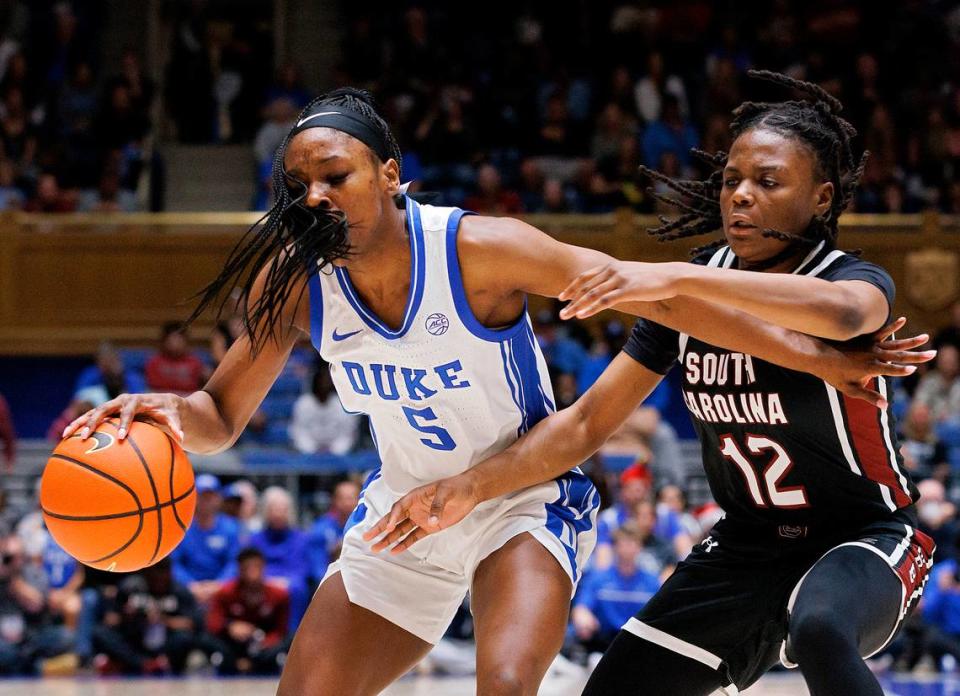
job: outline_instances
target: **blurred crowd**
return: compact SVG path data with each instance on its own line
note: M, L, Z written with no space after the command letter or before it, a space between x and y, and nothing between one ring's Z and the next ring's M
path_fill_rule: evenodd
M953 2L914 0L898 3L777 0L743 13L734 2L577 0L558 13L544 0L530 0L478 14L472 6L432 2L394 4L378 9L342 2L331 48L336 64L326 88L349 84L371 89L402 147L404 178L443 195L441 201L489 214L604 212L624 206L651 213L658 209L637 169L641 163L677 177L703 174L688 149L726 150L731 110L746 99L785 96L745 78L750 67L777 70L818 83L844 101L847 116L861 131L857 145L872 152L853 209L864 213L913 212L929 208L960 214L960 81L960 8ZM165 175L154 145L157 131L173 143L251 143L256 162L253 208L269 206L271 157L300 110L313 96L302 73L310 68L291 59L275 68L270 2L234 4L207 0L164 4L161 15L168 48L160 86L145 74L139 49L129 48L115 64L101 66L98 40L105 10L102 3L77 0L12 1L0 5L0 208L48 211L161 209Z
M151 135L151 111L155 93L153 81L145 74L139 49L127 48L115 64L102 65L99 47L104 10L98 2L30 2L14 0L0 4L0 210L24 210L36 212L71 212L76 211L123 212L160 207L162 178Z
M650 213L658 209L636 167L642 164L682 178L702 174L688 150L695 146L711 151L728 149L730 111L746 99L787 97L745 78L748 68L775 70L818 83L844 101L846 115L861 132L857 145L872 152L854 208L861 213L912 212L929 208L960 214L960 80L960 8L954 2L912 2L892 3L777 0L744 10L734 2L629 2L608 0L572 3L558 13L551 3L532 1L497 6L496 11L478 14L473 6L444 3L397 4L374 10L355 4L343 4L342 58L335 76L337 84L367 87L377 96L402 148L404 177L443 195L444 202L488 214L603 212L626 206ZM284 65L263 107L264 123L256 139L260 181L259 208L268 201L270 158L306 98L295 64Z

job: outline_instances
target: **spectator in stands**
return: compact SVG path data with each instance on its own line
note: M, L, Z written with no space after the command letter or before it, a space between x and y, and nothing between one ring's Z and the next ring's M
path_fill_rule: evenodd
M464 207L479 214L500 216L515 215L522 212L522 202L517 192L503 187L500 172L495 166L489 163L484 163L478 167L476 178L476 191L465 200Z
M340 455L351 451L357 440L360 422L360 417L345 412L334 389L329 369L326 363L320 360L311 380L311 391L300 395L294 404L288 432L292 444L300 452L309 454L318 453L330 453Z
M684 491L679 485L669 484L660 488L657 495L657 517L663 516L665 510L673 511L679 518L681 528L690 540L691 544L695 544L701 540L703 531L698 521L688 510L686 495ZM689 548L684 554L682 549L677 555L682 558L689 552Z
M915 401L910 406L901 426L901 452L906 467L915 481L933 477L947 486L949 474L948 454L947 449L937 436L930 408L926 403Z
M309 599L307 584L310 569L307 551L307 534L295 527L296 513L292 497L286 490L277 486L271 486L264 491L262 498L264 525L263 529L250 537L249 546L258 549L263 555L266 563L265 574L269 581L286 589L289 595L291 632L295 629L306 610Z
M11 160L5 157L0 156L0 211L19 210L25 206L26 198L22 190L15 185L15 169Z
M950 323L939 330L934 337L933 342L933 347L938 348L944 345L952 345L960 350L960 301L953 303L950 309Z
M109 170L102 173L96 189L88 189L81 192L78 202L78 212L135 212L138 208L138 203L135 194L131 191L121 188L120 177L114 172Z
M101 673L109 673L115 670L129 675L183 673L190 650L197 645L197 603L189 590L172 579L170 558L166 558L139 572L126 576L120 583L118 592L110 607L105 611L103 621L94 628L94 645L112 664L100 659L96 666Z
M246 546L251 535L263 530L263 518L258 515L259 499L259 494L254 484L247 480L241 479L230 484L224 488L222 492L223 497L222 512L237 521L241 546Z
M934 540L937 545L937 560L942 561L953 556L958 535L957 506L947 499L944 484L934 479L925 479L917 483L920 499L917 504L917 511L920 531L924 532Z
M591 141L590 155L597 161L617 157L620 152L622 141L635 138L637 126L636 122L625 114L620 106L614 102L609 102L603 109L598 119L598 124Z
M47 431L47 439L55 444L60 441L67 426L84 413L106 402L110 398L105 388L101 385L92 385L79 390L74 396L63 412L52 422Z
M668 484L683 485L685 481L685 472L683 468L683 460L676 432L671 425L662 418L661 414L669 397L669 385L658 386L652 395L632 413L618 430L614 432L601 449L601 453L609 455L635 456L649 468L654 478L652 486L658 488Z
M12 418L9 406L2 394L0 394L0 444L2 447L3 458L5 470L8 472L12 471L16 461L17 443L17 437Z
M925 589L921 606L922 615L927 623L923 642L925 651L934 657L935 664L939 666L944 655L952 655L955 661L960 661L960 567L955 557L942 560L935 565Z
M314 583L319 583L325 575L329 564L338 558L346 524L358 504L360 491L360 486L352 480L345 480L338 483L334 489L330 508L326 514L316 520L308 532L307 551L310 567L310 574Z
M30 675L39 672L43 660L68 653L72 644L72 633L63 625L54 623L44 596L41 582L28 564L21 541L16 535L10 535L0 539L0 674L7 675L21 674Z
M311 100L311 92L303 85L302 72L298 64L291 60L286 60L278 70L274 83L267 89L265 103L269 105L280 99L286 99L298 110L302 109Z
M135 370L126 368L118 350L110 342L103 342L99 345L95 358L95 364L84 369L79 375L74 387L75 393L87 387L102 385L111 399L122 393L142 393L147 391L147 385L142 375Z
M76 208L76 192L62 190L55 174L47 172L39 176L33 196L29 198L24 206L24 210L28 212L49 213L58 213L73 212Z
M960 350L953 345L942 345L939 349L934 368L929 371L921 378L914 395L915 401L926 405L936 421L960 417Z
M646 73L636 84L634 93L637 110L646 123L650 124L661 119L665 110L667 99L672 98L677 106L679 114L685 115L689 113L686 91L682 80L677 74L668 74L665 68L663 56L659 51L652 51L647 58ZM649 161L655 163L657 158Z
M543 122L539 130L536 142L532 144L533 152L544 157L566 159L579 157L584 155L587 149L583 136L578 126L571 120L566 100L562 94L554 94L547 99Z
M598 518L598 536L595 557L596 568L608 568L613 560L612 532L630 520L634 520L645 529L650 525L651 546L653 555L662 560L662 566L667 565L667 558L684 558L692 546L692 541L684 529L677 513L667 507L657 510L651 500L653 478L650 469L642 463L636 463L623 471L620 478L620 488L617 504L601 512ZM646 520L640 520L641 514L646 514L649 508L653 521L648 525ZM666 545L666 551L660 550L660 545Z
M145 367L146 380L150 390L160 392L171 392L183 396L200 389L208 372L201 360L189 350L186 331L179 322L172 322L164 325L161 336L161 350L148 360Z
M218 643L218 650L212 658L219 674L277 674L289 645L287 637L288 629L289 599L286 590L265 580L265 561L261 552L253 547L240 552L238 559L239 576L226 583L212 598L207 617L207 629Z
M622 626L647 603L660 586L659 577L638 567L637 560L641 553L643 542L641 530L636 523L631 520L613 532L614 558L613 563L607 570L596 570L587 573L581 582L573 602L571 618L577 638L590 653L605 651Z
M544 174L536 158L526 158L520 163L519 172L519 188L518 192L524 212L540 212L543 206L544 188Z
M273 203L270 199L272 193L272 184L271 171L274 155L286 135L293 126L300 108L288 96L278 96L264 107L264 122L258 130L253 144L257 179L257 191L254 206L254 210L265 210Z
M2 109L0 113L0 142L4 156L12 160L21 174L29 173L35 163L37 152L37 137L36 130L30 120L24 100L24 95L19 86L9 86L3 96Z
M643 163L650 167L657 167L661 161L664 153L671 152L676 156L682 167L689 167L691 163L690 150L699 144L697 132L691 124L683 117L678 100L672 95L664 96L661 117L648 125L642 137Z
M239 533L236 521L221 513L221 484L217 478L209 473L196 476L195 485L198 497L194 519L183 540L172 553L174 579L179 583L187 586L199 603L205 604L227 579L236 574L236 556L239 546Z
M641 549L636 561L640 568L659 577L662 583L672 572L676 564L683 557L677 552L677 548L684 549L687 554L692 546L673 514L666 517L660 516L653 501L646 498L636 505L633 519L640 531Z

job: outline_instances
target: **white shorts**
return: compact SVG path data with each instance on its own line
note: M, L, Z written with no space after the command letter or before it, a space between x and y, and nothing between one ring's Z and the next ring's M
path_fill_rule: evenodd
M599 494L588 478L576 469L557 479L481 504L457 525L425 538L401 554L373 553L361 536L386 513L400 496L386 486L378 468L369 475L362 489L358 506L347 522L340 559L328 568L324 580L339 571L350 601L372 611L429 643L436 644L444 634L468 590L479 563L515 536L528 532L552 554L571 578L574 590L596 541L596 517L599 506Z

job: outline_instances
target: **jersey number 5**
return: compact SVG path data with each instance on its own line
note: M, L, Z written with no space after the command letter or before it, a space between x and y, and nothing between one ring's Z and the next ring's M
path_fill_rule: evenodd
M732 436L724 434L721 438L721 453L729 460L735 464L745 478L748 490L755 504L759 507L768 507L768 503L774 507L785 508L797 508L809 506L805 489L801 486L782 488L778 485L793 466L793 462L783 447L778 443L766 437L751 435L746 436L747 449L756 457L768 451L774 453L764 466L762 476L766 492L766 500L761 490L761 483L752 462L744 453Z
M409 424L418 432L431 436L420 438L421 443L435 450L448 451L455 449L456 444L448 431L438 425L425 425L425 423L439 420L432 408L415 409L405 406L401 406Z

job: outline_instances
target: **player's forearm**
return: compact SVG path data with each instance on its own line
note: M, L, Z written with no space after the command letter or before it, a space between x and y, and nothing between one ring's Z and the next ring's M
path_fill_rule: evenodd
M232 428L223 415L213 396L205 391L198 391L180 400L178 407L183 434L183 446L188 451L201 454L213 454L227 449L236 438Z
M867 312L859 307L856 296L843 286L817 278L783 273L762 273L705 267L692 264L679 264L675 285L678 295L691 297L740 310L758 318L785 328L834 340L846 340L867 332Z
M825 360L835 357L836 351L819 339L796 331L772 324L742 311L685 296L680 296L654 303L624 303L616 308L649 319L723 349L744 353L793 370L819 374Z
M596 451L606 439L606 434L593 431L578 402L571 406L544 419L506 450L476 465L462 474L473 487L478 501L488 500L541 483L552 480L579 465Z

